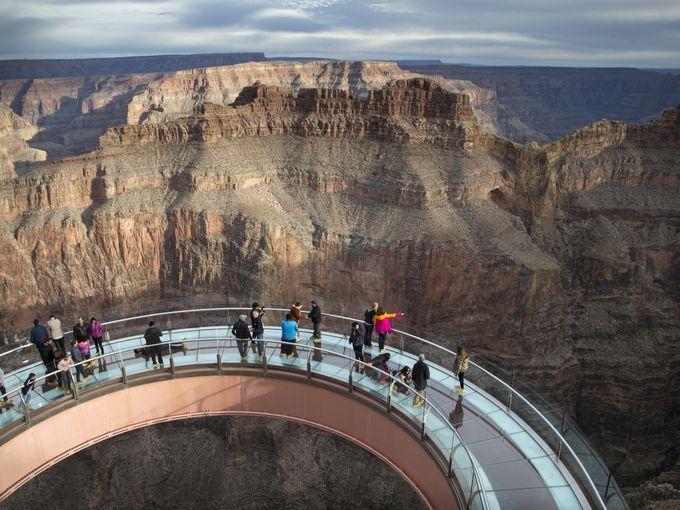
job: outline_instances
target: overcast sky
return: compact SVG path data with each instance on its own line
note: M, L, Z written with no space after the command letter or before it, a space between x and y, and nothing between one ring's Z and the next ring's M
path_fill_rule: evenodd
M680 67L680 0L286 0L279 1L253 0L0 0L0 58L58 58L216 52L261 51L270 56L312 56L355 59L441 59L445 61L481 64L505 64L662 67Z

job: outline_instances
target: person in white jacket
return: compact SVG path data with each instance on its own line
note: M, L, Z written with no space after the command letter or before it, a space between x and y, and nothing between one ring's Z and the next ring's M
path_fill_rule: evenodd
M469 356L466 350L462 346L458 346L457 351L457 356L454 363L454 367L453 372L458 376L460 385L455 388L455 392L462 394L465 392L465 374L468 369Z

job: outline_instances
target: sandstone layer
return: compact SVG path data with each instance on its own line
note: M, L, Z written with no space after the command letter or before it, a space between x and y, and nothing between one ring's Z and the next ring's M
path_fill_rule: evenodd
M386 465L361 448L343 439L323 431L289 422L250 417L212 417L157 425L134 431L94 446L62 461L29 482L2 504L7 510L30 508L37 510L53 508L55 500L65 507L84 509L214 508L263 509L338 509L351 508L382 509L387 507L407 510L424 508L423 503L409 485Z
M34 313L54 310L66 315L121 303L137 303L181 295L219 296L226 302L260 301L275 304L313 297L323 299L324 307L356 314L374 299L406 311L409 328L421 329L451 347L460 342L532 380L554 399L566 403L625 484L637 483L673 465L678 455L679 385L679 234L680 109L673 109L643 126L602 120L546 145L521 145L488 133L477 123L472 100L435 82L413 78L393 81L360 97L350 90L287 89L260 84L244 88L231 106L200 101L188 117L110 128L96 151L66 160L40 164L0 186L0 301L8 337Z

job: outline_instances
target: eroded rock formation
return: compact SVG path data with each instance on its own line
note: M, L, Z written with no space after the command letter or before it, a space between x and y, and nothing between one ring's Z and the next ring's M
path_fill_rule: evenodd
M404 306L412 328L428 329L451 346L461 339L473 349L521 372L570 408L617 471L618 480L629 485L656 474L677 457L679 384L678 318L680 109L669 110L659 119L637 127L609 121L595 123L547 145L520 145L488 133L477 124L469 99L420 78L391 81L360 99L352 91L287 89L257 85L245 88L232 107L199 102L191 116L108 129L94 153L41 165L0 185L0 293L6 329L21 325L21 312L58 309L65 314L121 302L135 302L180 294L217 295L239 302L255 297L272 304L310 296L323 298L326 308L358 311L376 297L390 306Z
M0 80L0 102L34 125L39 130L29 146L46 151L51 160L87 153L96 147L98 138L110 127L122 124L160 123L190 115L205 102L225 106L235 101L243 88L257 82L271 86L291 88L295 91L305 88L329 88L349 91L364 98L369 91L379 89L391 80L414 78L420 76L401 69L395 64L388 62L273 62L269 61L184 70L168 73L151 73L128 75L81 76L56 78ZM522 141L533 138L532 132L495 100L495 93L466 81L442 78L437 81L447 90L466 93L470 98L477 120L486 130Z

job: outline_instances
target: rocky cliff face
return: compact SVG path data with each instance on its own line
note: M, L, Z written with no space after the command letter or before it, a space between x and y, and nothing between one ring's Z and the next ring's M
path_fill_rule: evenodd
M666 72L627 68L591 68L462 66L439 63L422 65L400 64L402 68L421 74L461 80L468 80L481 87L495 91L500 103L509 110L511 115L536 132L550 139L555 139L583 126L603 118L634 123L641 122L658 115L665 109L680 104L680 76Z
M352 508L382 509L387 507L404 510L426 508L409 485L387 466L361 448L341 438L320 430L288 422L250 417L212 417L162 424L137 430L91 447L64 460L32 480L3 503L3 508L12 509L32 508L38 510L53 508L55 500L70 508L144 509L153 508L236 508L241 509L286 508L329 509Z
M0 105L5 105L37 128L38 132L29 142L30 147L46 151L50 160L86 153L96 148L98 139L109 127L124 124L160 123L190 115L204 103L226 106L235 100L243 88L258 82L265 85L291 88L295 91L305 88L329 88L349 91L360 97L366 97L369 91L380 89L389 81L419 77L388 62L327 62L323 61L289 62L252 62L234 65L183 70L170 73L151 73L128 75L83 76L56 78L0 80ZM451 92L463 92L469 96L477 121L489 131L523 141L532 137L529 129L495 101L495 92L480 88L467 81L439 79L439 84Z
M29 147L26 141L32 137L37 131L32 125L21 117L13 113L10 109L0 106L0 181L11 178L15 175L14 166L15 163L41 161L45 159L45 152L35 149Z
M216 296L237 302L255 298L268 303L285 303L308 296L323 298L326 308L357 312L373 299L405 309L411 327L429 330L451 346L461 339L477 353L486 353L567 404L613 466L621 463L616 477L631 485L675 463L679 401L678 306L680 110L669 110L659 119L637 127L615 122L599 122L546 145L520 145L485 132L475 121L469 99L424 79L396 80L360 99L351 91L271 88L260 85L245 88L232 107L200 103L194 115L165 122L108 129L98 150L76 158L42 164L0 186L0 299L6 331L26 323L24 314L55 309L65 315L118 303L136 303L180 295Z

